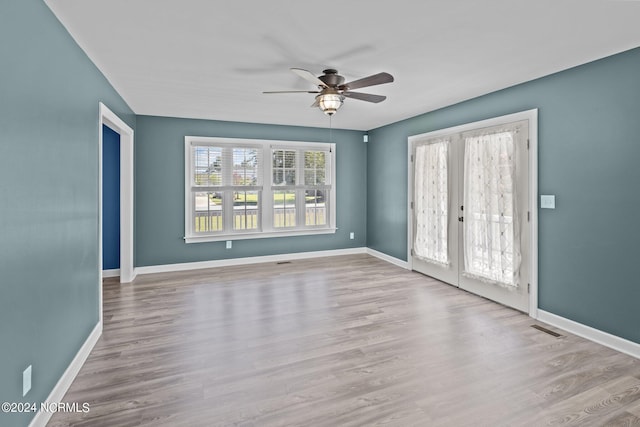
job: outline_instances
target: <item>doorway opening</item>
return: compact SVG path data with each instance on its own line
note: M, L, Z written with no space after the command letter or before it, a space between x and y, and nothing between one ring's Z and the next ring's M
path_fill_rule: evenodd
M133 185L134 169L133 157L134 149L134 133L132 129L103 103L99 103L99 237L99 270L100 292L100 308L102 307L103 250L103 125L118 133L120 137L119 170L119 190L120 214L119 218L120 240L119 248L120 256L119 274L121 283L130 283L135 279L134 260L133 224L134 220L133 195L134 189ZM100 318L102 318L102 310L100 309Z
M537 316L537 110L531 110L409 137L408 200L408 260L411 269L527 313L533 317Z
M103 265L102 269L103 277L120 277L120 134L104 124L102 130L102 231Z

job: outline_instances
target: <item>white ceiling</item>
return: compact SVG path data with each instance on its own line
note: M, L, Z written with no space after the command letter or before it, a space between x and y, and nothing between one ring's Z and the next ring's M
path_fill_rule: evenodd
M328 118L316 108L308 108L315 101L312 94L262 95L263 90L314 90L313 85L290 72L289 67L305 68L319 76L324 68L335 68L349 81L383 71L390 72L396 82L358 90L387 96L388 100L376 105L348 98L332 120L335 128L368 130L639 46L640 42L640 0L420 0L319 2L278 0L264 1L178 0L45 0L73 37L137 114L279 124L328 127Z

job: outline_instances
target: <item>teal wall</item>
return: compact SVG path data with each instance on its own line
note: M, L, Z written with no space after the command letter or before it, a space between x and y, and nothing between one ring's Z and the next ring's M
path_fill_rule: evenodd
M406 259L407 136L533 108L539 108L539 193L557 195L557 209L539 211L540 308L640 343L640 292L636 271L640 228L633 225L640 203L640 167L640 48L368 132L369 144L362 143L362 132L333 130L333 140L337 143L338 233L327 235L236 241L232 250L224 250L224 242L184 244L184 135L193 135L312 141L328 141L328 129L135 116L41 0L5 0L0 5L0 161L0 248L0 401L44 401L98 321L98 101L102 101L136 130L135 151L135 244L136 266L141 266L366 246L401 259ZM0 426L26 426L32 415L0 414ZM30 363L33 367L33 389L23 400L20 374ZM348 240L352 230L357 239Z
M407 260L407 136L534 108L539 108L539 194L555 194L557 209L539 211L539 302L542 309L630 340L640 344L640 288L638 281L640 229L635 222L640 205L640 70L640 48L630 51L370 131L367 155L367 246L403 260Z
M356 131L332 130L332 141L336 143L337 210L336 215L338 231L334 234L242 240L233 241L233 249L225 249L225 242L216 242L184 244L184 136L231 137L257 139L322 142L329 142L329 129L172 118L145 116L138 116L135 146L135 266L145 266L312 251L362 247L366 245L366 145L363 141L363 132ZM349 232L355 232L355 240L349 240Z
M135 116L41 0L3 0L0 4L0 241L0 402L44 401L98 321L98 102L102 101L131 125L135 126ZM0 413L0 426L26 426L33 414L16 415ZM22 370L33 364L33 389L22 399Z

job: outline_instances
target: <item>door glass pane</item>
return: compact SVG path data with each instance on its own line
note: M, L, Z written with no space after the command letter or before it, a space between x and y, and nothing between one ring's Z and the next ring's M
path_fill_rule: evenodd
M274 202L273 204L274 214L273 218L274 222L274 227L278 228L287 227L292 227L296 226L296 194L294 190L277 190L273 192Z
M223 213L222 209L223 201L222 193L216 192L195 192L195 200L194 219L193 229L195 233L212 232L223 231Z
M509 286L517 286L518 269L520 264L519 235L515 205L515 144L513 132L507 131L474 136L465 138L464 172L464 275Z
M415 232L414 249L414 256L429 262L447 265L449 264L448 244L448 205L449 201L448 188L448 155L449 143L446 139L416 146L415 154L414 201Z

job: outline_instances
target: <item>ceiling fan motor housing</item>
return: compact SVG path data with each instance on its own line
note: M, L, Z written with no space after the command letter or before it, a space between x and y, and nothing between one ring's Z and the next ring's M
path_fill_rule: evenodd
M344 83L345 79L342 75L337 74L337 70L333 69L327 69L323 71L324 75L317 77L322 81L329 87L336 87Z

